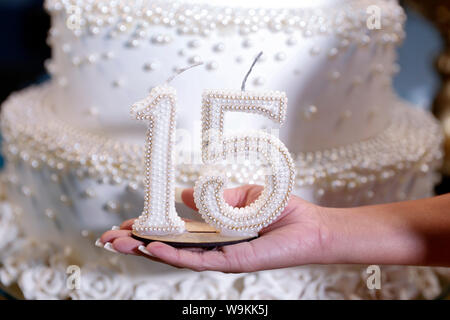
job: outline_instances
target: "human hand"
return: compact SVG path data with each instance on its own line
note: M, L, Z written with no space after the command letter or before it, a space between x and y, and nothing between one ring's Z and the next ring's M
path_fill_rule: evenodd
M101 244L109 243L108 248L126 254L142 255L152 260L162 262L180 268L187 268L197 271L211 270L237 273L288 267L316 263L325 263L327 259L327 244L330 239L330 229L327 225L326 211L320 207L305 201L293 195L286 208L274 223L261 230L257 239L247 242L222 247L216 250L188 249L178 249L160 242L153 242L144 247L144 243L131 237L131 230L134 219L126 221L120 226L120 230L113 230L105 232L100 239ZM224 194L225 200L231 205L237 207L244 207L256 200L262 191L262 187L254 185L248 185L242 187L226 190ZM182 199L185 204L195 210L196 208L193 197L193 189L185 189L182 194Z

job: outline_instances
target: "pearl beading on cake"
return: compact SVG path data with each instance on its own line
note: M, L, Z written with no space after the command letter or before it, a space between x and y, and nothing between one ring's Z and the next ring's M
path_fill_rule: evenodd
M379 40L385 43L396 43L404 37L402 29L402 22L405 18L404 12L393 1L375 0L351 1L345 4L320 8L264 9L222 7L204 4L186 3L178 1L141 1L133 2L125 0L112 1L92 0L46 0L46 8L51 12L63 12L69 18L73 17L77 19L76 28L72 28L77 37L83 34L98 35L103 28L110 28L112 37L125 33L132 33L138 26L141 33L137 35L141 38L146 35L145 30L152 25L159 25L176 28L179 34L209 36L216 30L233 27L237 28L240 34L244 36L262 29L267 29L273 32L284 32L289 34L296 30L300 31L304 37L310 37L314 35L335 34L341 37L358 41L362 45L367 44L368 37L365 33L368 16L366 9L373 4L381 7L381 31L386 35ZM151 39L160 43L168 42L162 37ZM136 45L132 45L137 47L140 39L133 39ZM74 16L74 7L76 12Z
M42 87L31 87L20 94L14 94L4 103L1 122L4 141L3 150L9 161L24 161L34 168L45 165L54 171L55 180L58 173L73 169L79 177L89 176L99 181L109 183L120 181L126 185L143 186L144 150L143 146L113 140L78 129L59 119L46 103L45 97L51 90L51 86L46 85ZM413 167L420 168L424 173L438 166L442 159L442 153L440 149L443 139L441 130L434 119L424 115L422 110L412 110L401 103L397 102L393 104L391 125L379 134L364 141L330 149L299 153L293 156L297 170L296 187L316 185L325 190L339 190L383 181ZM230 181L237 183L260 183L264 181L264 173L260 166L243 161L241 165L227 164L224 168ZM199 177L201 164L193 164L178 165L175 174L177 182L192 185ZM429 149L424 146L434 146Z
M176 123L176 92L174 88L166 85L154 87L147 99L134 104L131 108L131 114L138 120L144 120L148 122L148 127L146 135L145 168L145 177L144 181L145 187L145 202L143 211L141 215L133 224L133 230L137 231L142 234L155 235L182 233L185 229L185 222L177 215L174 204L175 195L174 192L174 182L175 178L172 147L174 142Z
M203 94L202 115L202 157L205 165L210 166L206 171L196 182L194 190L194 199L200 213L205 221L214 226L224 234L256 236L259 230L274 221L287 205L295 180L295 168L289 152L282 142L273 136L262 132L251 132L224 138L224 116L226 112L243 112L259 114L281 124L285 119L287 104L286 93L275 91L264 92L230 91L207 91ZM237 159L245 160L252 165L256 159L262 160L267 170L265 174L265 186L260 196L251 204L243 208L235 208L227 204L222 196L226 183L226 176L216 172L222 172L220 163Z

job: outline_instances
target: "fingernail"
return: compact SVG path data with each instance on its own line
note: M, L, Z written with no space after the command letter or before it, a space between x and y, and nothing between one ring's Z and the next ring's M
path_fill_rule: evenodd
M182 197L182 193L184 189L182 188L177 188L179 187L175 188L175 202L178 203L183 203Z
M103 248L104 246L104 245L101 241L99 237L95 242L95 246Z
M104 249L108 250L109 251L114 253L118 253L118 251L113 248L112 243L108 242L104 245Z
M138 250L145 254L149 256L154 257L154 255L152 254L147 250L145 246L141 245L138 248Z
M120 227L116 226L114 226L110 229L113 230L120 230Z

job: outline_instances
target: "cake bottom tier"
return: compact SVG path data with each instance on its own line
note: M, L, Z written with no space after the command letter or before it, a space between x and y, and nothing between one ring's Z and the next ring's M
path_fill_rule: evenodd
M359 265L332 265L328 266L316 265L243 274L225 274L217 272L201 272L183 271L144 260L140 257L122 256L97 248L97 257L82 261L74 256L74 251L80 244L71 247L30 237L24 233L19 221L26 218L26 213L5 199L0 203L0 235L2 239L0 246L0 282L4 285L18 284L25 298L30 299L224 299L413 299L421 298L434 299L440 296L450 281L450 268L437 268L394 266L381 266L381 288L377 290L367 288L367 266ZM71 279L78 268L80 277L79 288L73 287Z
M127 219L137 217L143 206L142 165L143 147L120 143L85 132L54 116L51 105L46 105L48 86L41 86L28 89L9 98L3 106L2 117L3 149L7 159L7 166L3 175L6 195L0 206L0 236L4 239L0 245L0 280L3 284L18 283L26 298L127 299L337 299L364 298L407 299L422 297L433 298L440 293L440 275L449 275L449 269L383 266L381 290L368 290L366 283L366 266L309 266L239 275L210 272L197 273L173 268L137 257L114 254L94 246L95 239L103 232ZM438 176L435 171L442 161L442 133L436 121L427 112L413 108L400 101L392 101L392 119L390 125L377 136L351 145L294 155L298 172L294 194L324 206L346 207L428 197L432 195L433 186ZM226 172L232 184L259 183L263 178L257 165L249 163L241 166L231 165ZM190 164L177 166L177 185L190 187L201 173L201 164ZM79 266L81 273L81 288L73 290L66 285L72 266ZM199 219L193 211L181 205L177 205L177 210L182 216Z

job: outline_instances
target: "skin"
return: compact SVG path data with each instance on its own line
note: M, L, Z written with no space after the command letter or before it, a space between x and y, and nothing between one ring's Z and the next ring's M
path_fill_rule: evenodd
M134 219L126 221L120 226L120 230L106 231L99 240L103 243L110 242L115 250L125 254L139 255L152 260L165 263L180 268L187 268L197 271L212 270L230 273L248 272L312 264L378 264L450 266L450 194L433 198L380 205L351 208L328 208L317 206L293 195L285 210L274 223L260 231L258 238L252 241L223 247L216 250L205 251L200 249L177 249L159 242L153 242L146 246L149 255L137 250L143 243L131 237L131 229ZM224 196L229 205L242 207L252 203L260 194L262 186L248 185L242 187L226 190ZM182 200L188 206L196 210L192 189L185 189L182 194Z

